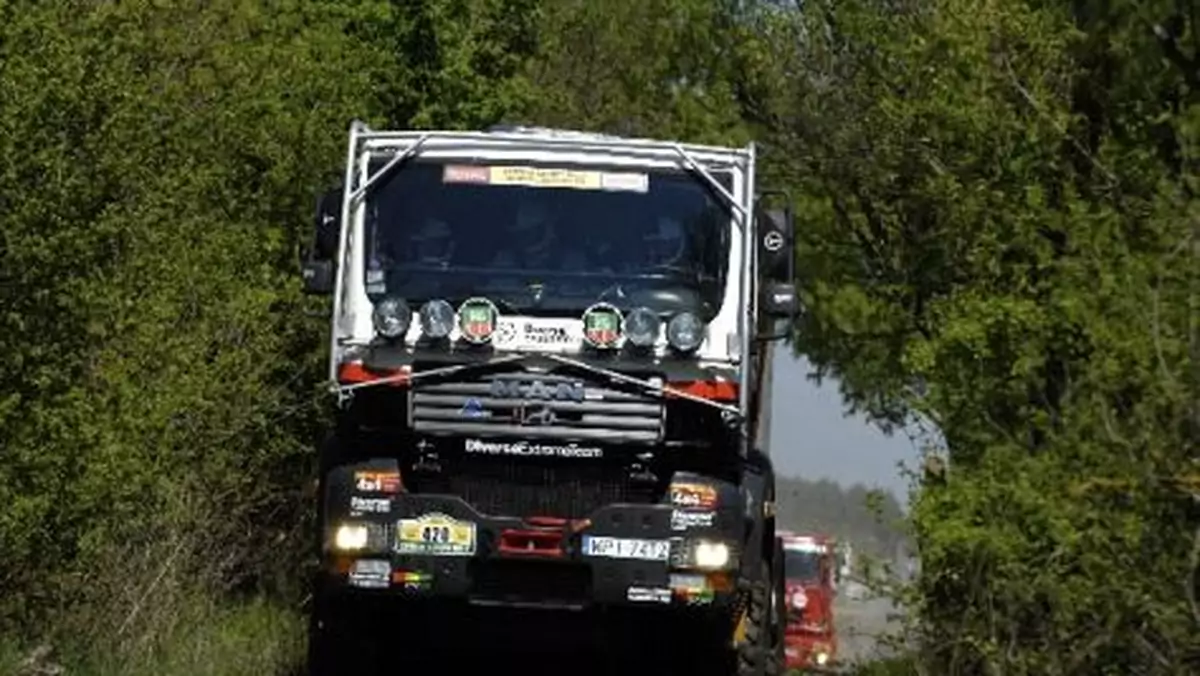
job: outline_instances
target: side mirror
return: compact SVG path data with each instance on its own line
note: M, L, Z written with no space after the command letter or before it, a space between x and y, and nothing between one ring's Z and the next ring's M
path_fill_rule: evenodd
M314 219L312 248L301 259L301 271L304 293L310 295L327 295L333 293L335 277L337 270L336 260L340 240L342 199L344 191L339 187L325 193L318 198Z
M314 221L314 258L321 259L332 259L337 256L340 238L343 190L340 186L322 195L318 199Z
M767 211L760 220L759 260L762 278L766 280L777 280L781 281L793 279L794 253L794 222L790 209Z
M798 312L799 308L796 286L793 282L773 282L766 285L763 311L770 317L778 319L793 319Z
M301 272L302 276L304 293L310 295L327 295L334 292L334 276L336 268L333 260L329 259L325 260L310 259L303 262Z

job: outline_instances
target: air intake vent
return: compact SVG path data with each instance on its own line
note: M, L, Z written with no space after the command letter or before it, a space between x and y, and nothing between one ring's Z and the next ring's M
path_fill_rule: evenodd
M578 441L651 444L661 441L664 433L664 405L661 399L619 386L570 375L511 372L464 375L453 380L415 383L412 390L410 414L414 431L420 434L493 437L504 436L533 440Z

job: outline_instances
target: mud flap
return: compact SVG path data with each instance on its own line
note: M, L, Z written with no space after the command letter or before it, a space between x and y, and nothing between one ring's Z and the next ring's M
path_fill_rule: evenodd
M748 621L748 610L744 609L740 612L739 619L734 630L732 641L732 647L736 649L746 642L746 632Z

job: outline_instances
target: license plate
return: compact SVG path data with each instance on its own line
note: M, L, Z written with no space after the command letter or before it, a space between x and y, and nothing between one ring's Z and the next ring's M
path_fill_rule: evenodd
M656 561L668 561L670 553L670 540L654 540L585 536L583 543L583 552L586 556L625 559L630 559Z

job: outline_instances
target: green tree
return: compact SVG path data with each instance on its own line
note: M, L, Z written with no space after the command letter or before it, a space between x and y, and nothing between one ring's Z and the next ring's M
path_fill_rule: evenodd
M924 487L913 511L924 571L917 589L927 665L936 673L1119 673L1180 670L1196 656L1196 616L1190 609L1194 509L1176 479L1195 471L1195 434L1187 425L1196 390L1189 383L1188 330L1198 267L1188 250L1195 214L1188 174L1171 155L1190 157L1193 109L1179 97L1187 77L1165 65L1146 17L1169 5L1079 3L1074 15L1070 7L1013 1L906 3L809 3L804 14L767 14L759 29L804 36L774 57L775 68L749 78L741 99L750 118L779 149L777 174L800 186L800 258L806 314L797 332L797 348L827 373L837 375L850 402L885 424L898 424L917 411L936 421L947 440L952 465L946 482Z
M613 0L601 3L584 0L566 0L547 4L539 24L540 48L523 73L538 93L522 111L529 120L541 124L638 136L654 136L700 142L741 144L749 141L733 92L732 79L737 71L729 55L735 47L737 36L731 29L737 15L728 3L705 0Z
M180 605L189 594L291 590L311 545L304 490L312 476L315 441L320 433L325 322L305 315L313 307L298 296L295 248L309 233L313 196L339 173L349 121L358 117L374 124L478 125L498 120L521 92L512 49L534 44L528 29L502 19L507 12L536 8L530 2L275 2L162 3L145 1L118 4L9 2L0 7L0 153L11 160L0 169L4 211L0 257L0 443L5 451L0 478L0 631L58 632L146 647L189 618Z

